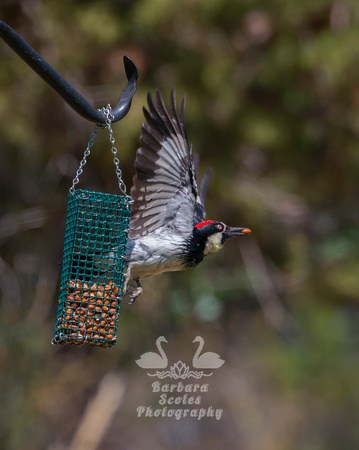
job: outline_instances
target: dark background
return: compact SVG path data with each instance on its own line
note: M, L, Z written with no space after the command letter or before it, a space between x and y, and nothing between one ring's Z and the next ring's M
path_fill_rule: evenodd
M187 131L194 150L200 154L202 170L211 165L215 171L207 201L208 217L254 230L252 236L233 241L220 253L209 257L197 268L144 281L144 293L133 306L122 304L117 344L113 349L51 347L57 304L68 190L94 127L71 110L4 42L0 44L0 391L0 446L8 450L31 449L231 449L266 450L359 448L358 268L359 135L359 3L343 0L269 0L186 0L180 3L167 0L69 1L1 0L0 18L9 24L94 106L115 105L126 82L122 60L124 54L132 57L139 69L138 89L129 115L113 127L124 177L129 191L147 92L159 87L168 101L170 88L176 85L178 100L187 92ZM171 364L180 360L189 365L197 345L191 342L197 335L205 339L205 351L216 351L226 362L210 379L210 391L203 398L203 404L223 409L223 419L137 418L136 408L140 405L158 406L158 395L151 392L152 379L134 363L142 353L155 350L155 340L163 334L169 342L163 345ZM114 168L106 133L100 132L80 183L80 187L117 194Z

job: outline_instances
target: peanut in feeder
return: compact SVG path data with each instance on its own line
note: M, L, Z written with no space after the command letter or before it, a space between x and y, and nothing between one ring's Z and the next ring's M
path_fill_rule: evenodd
M96 128L86 150L69 193L59 300L54 336L52 343L56 344L91 345L110 347L116 343L116 332L118 324L121 298L129 222L131 197L126 195L126 187L122 180L111 127L110 111L108 106L109 119L107 123L120 189L124 195L114 195L75 189L97 132ZM111 252L114 247L116 252Z

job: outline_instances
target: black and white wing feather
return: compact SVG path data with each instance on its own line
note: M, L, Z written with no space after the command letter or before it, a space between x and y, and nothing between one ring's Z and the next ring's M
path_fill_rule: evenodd
M178 115L175 91L173 87L170 98L170 114L167 110L159 90L155 91L155 103L149 93L147 98L149 111L144 108L144 113L147 123L142 125L140 141L140 146L136 153L135 168L136 172L131 190L131 194L133 201L130 226L130 237L134 238L148 234L163 227L167 227L178 234L186 235L191 233L194 225L205 219L204 201L210 175L207 171L199 191L196 172L193 161L192 150L188 143L185 126L185 96L181 104L181 114Z

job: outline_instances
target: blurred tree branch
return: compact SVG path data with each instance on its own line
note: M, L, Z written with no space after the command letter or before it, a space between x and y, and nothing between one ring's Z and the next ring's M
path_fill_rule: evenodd
M267 320L284 336L293 338L294 336L298 336L299 331L299 327L295 320L286 309L279 298L278 290L269 271L263 255L256 240L252 237L242 241L238 246L253 290L255 294Z

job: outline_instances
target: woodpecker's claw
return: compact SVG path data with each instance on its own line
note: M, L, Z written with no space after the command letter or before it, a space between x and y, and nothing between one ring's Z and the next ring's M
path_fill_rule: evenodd
M133 304L137 298L138 297L142 294L143 289L138 278L137 278L132 281L135 281L136 285L136 287L131 290L129 290L125 292L122 298L126 297L130 297L131 301L127 303L129 304ZM126 289L127 287L127 286L128 282L126 285Z

